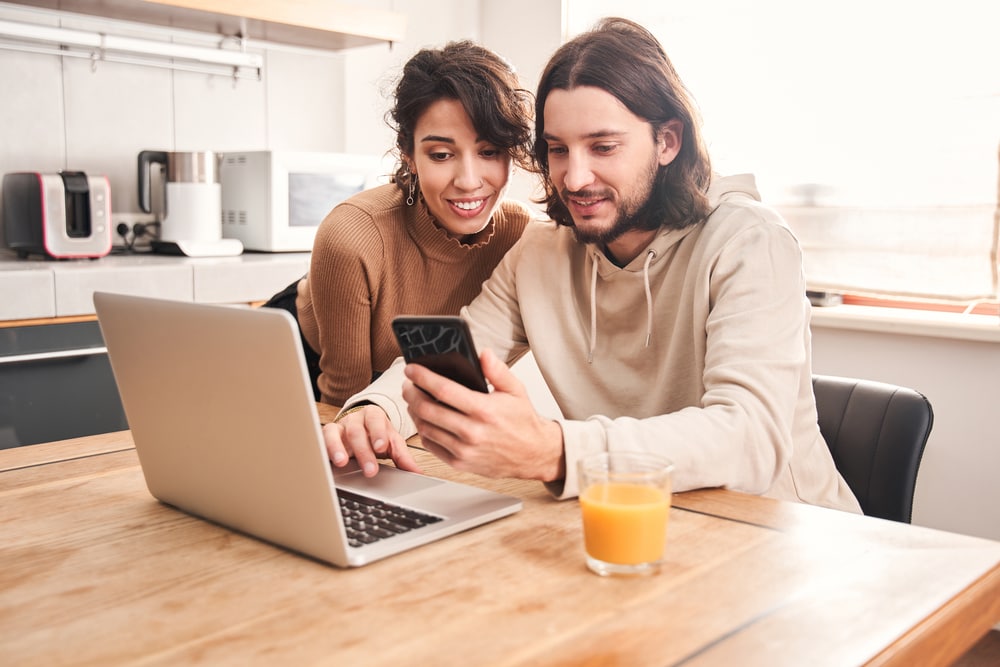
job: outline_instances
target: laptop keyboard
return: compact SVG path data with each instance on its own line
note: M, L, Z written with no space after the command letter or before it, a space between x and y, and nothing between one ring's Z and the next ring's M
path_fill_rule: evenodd
M427 525L441 521L442 518L357 494L341 489L336 489L349 544L353 547L359 547Z

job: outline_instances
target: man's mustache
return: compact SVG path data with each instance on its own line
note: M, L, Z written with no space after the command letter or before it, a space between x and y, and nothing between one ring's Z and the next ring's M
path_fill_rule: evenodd
M570 191L566 189L562 189L559 194L564 201L570 198L582 200L592 200L610 198L610 193L607 191L590 190Z

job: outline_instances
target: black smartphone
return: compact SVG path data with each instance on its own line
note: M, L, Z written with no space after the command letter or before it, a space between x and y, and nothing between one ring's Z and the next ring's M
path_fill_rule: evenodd
M457 316L396 316L392 322L392 328L404 358L407 362L420 364L471 389L488 393L488 384L482 372L477 354L466 322Z

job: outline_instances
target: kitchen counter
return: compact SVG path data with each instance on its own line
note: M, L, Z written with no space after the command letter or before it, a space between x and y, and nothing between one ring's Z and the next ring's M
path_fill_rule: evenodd
M195 258L144 253L112 255L97 259L70 260L18 259L13 253L2 251L0 257L0 321L58 318L93 315L92 295L94 291L107 291L206 303L247 303L265 300L308 271L310 253L245 253L237 257Z

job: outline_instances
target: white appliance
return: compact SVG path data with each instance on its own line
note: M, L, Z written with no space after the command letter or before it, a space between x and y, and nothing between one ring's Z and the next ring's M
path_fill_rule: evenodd
M336 204L365 189L388 182L392 164L379 156L321 152L263 151L225 152L220 168L222 207L222 233L224 238L238 239L247 250L270 252L311 251L317 227Z
M221 222L221 193L218 164L220 155L209 151L183 152L145 151L138 153L138 179L140 208L149 214L153 211L150 182L151 164L160 163L167 174L163 189L164 211L158 239L153 242L153 249L159 252L199 257L240 255L243 251L243 245L237 240L223 238Z

